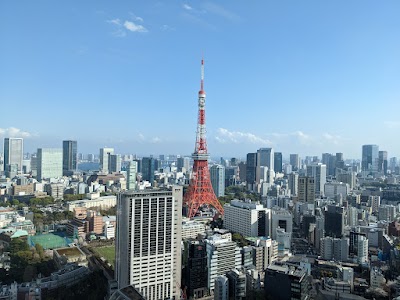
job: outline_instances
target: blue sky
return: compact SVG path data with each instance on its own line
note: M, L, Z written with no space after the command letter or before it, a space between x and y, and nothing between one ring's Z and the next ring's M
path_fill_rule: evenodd
M0 136L25 136L26 150L32 151L40 147L61 147L62 139L77 139L80 153L97 153L101 146L112 146L120 153L154 154L167 153L191 154L194 147L197 116L197 95L200 77L200 61L203 54L205 59L205 89L207 93L207 136L210 155L243 157L261 147L271 146L286 157L291 153L320 156L322 152L344 152L345 158L360 158L362 144L377 144L391 156L400 156L400 142L398 135L400 128L400 1L394 1L187 1L0 1Z

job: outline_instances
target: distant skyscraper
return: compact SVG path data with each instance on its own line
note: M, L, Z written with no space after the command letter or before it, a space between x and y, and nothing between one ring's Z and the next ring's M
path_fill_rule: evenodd
M275 152L274 155L274 171L277 172L282 173L283 171L282 165L283 165L282 157L282 153L280 152Z
M387 173L388 167L388 155L387 151L379 151L378 158L378 170L379 172L383 172L386 176Z
M158 164L157 160L151 157L144 157L142 160L141 172L142 174L142 180L146 180L150 182L153 186L154 178L154 173L158 168Z
M135 192L131 191L120 194L118 198L117 211L116 262L116 277L119 289L132 284L147 299L151 300L180 298L181 266L181 237L182 215L182 199L183 191L182 187L173 186L171 190L163 190L153 189Z
M377 145L363 145L362 148L362 163L361 167L362 171L367 171L374 172L378 171L379 151L379 146Z
M181 158L177 158L177 166L178 172L182 172L184 167L185 172L187 172L189 170L190 166L190 158L188 157L179 157Z
M15 173L22 172L23 149L23 138L4 138L4 169L6 176L11 175L8 173ZM15 176L16 174L12 174Z
M298 154L290 154L290 163L292 166L294 171L298 170L300 167L300 159Z
M120 172L121 170L121 155L119 154L113 154L109 155L109 172L107 173Z
M326 165L319 163L314 163L312 164L307 166L307 176L309 177L313 177L315 180L315 192L317 196L323 196L324 194L324 188L326 181Z
M106 173L110 172L109 171L109 156L115 153L113 148L100 148L100 163L99 167L101 172Z
M291 173L289 174L288 175L288 188L290 189L291 195L298 195L298 183L299 177L298 173Z
M260 167L267 166L269 170L274 170L274 152L272 148L260 148L257 152L257 165L258 169Z
M63 154L62 149L44 148L39 148L37 151L37 177L38 181L45 179L62 177L63 158Z
M248 188L250 186L251 186L255 185L256 181L257 167L257 153L249 153L247 154L246 171L246 180Z
M137 181L138 165L137 161L131 161L130 163L129 161L127 172L127 188L128 190L132 190L136 189L137 185Z
M221 165L213 165L210 169L210 176L211 182L214 192L217 197L224 196L225 194L225 167Z
M392 157L391 159L390 157L390 169L392 173L394 173L397 165L397 159L396 157Z
M67 140L63 141L63 174L64 176L68 176L72 174L77 168L77 141L76 141Z
M315 202L315 181L314 177L302 176L298 178L298 200L307 203L314 204Z

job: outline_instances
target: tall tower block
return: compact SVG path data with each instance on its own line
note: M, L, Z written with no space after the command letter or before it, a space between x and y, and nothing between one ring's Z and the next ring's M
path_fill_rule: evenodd
M204 62L202 59L201 64L201 87L198 96L198 117L195 150L192 156L194 162L192 176L188 189L184 197L184 203L188 210L186 216L190 218L195 216L201 207L206 206L208 207L213 206L222 216L223 212L223 208L219 202L213 190L211 182L208 164L209 155L207 150L206 135L205 106L206 94L204 90Z

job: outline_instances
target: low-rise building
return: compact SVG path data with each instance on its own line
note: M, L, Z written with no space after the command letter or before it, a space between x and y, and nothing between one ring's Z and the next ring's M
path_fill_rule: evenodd
M54 249L53 252L53 258L58 268L61 269L67 265L73 263L80 266L85 266L85 267L89 266L87 261L86 256L79 247L65 247L67 248L62 248Z

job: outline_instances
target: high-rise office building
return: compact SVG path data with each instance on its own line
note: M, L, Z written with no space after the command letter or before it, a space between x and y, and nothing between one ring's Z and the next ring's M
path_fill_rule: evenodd
M116 263L116 277L119 288L132 285L147 299L151 300L180 298L181 268L181 239L182 209L183 187L173 186L171 190L152 189L144 191L128 191L118 195L117 212Z
M298 200L307 203L314 204L315 200L315 178L310 176L302 176L298 177Z
M217 197L224 196L225 194L225 167L221 165L213 165L210 169L210 176L211 182L214 192Z
M225 187L230 186L234 186L236 185L239 178L239 168L240 167L236 166L225 167Z
M282 153L280 152L275 152L274 155L274 171L280 173L284 172L283 171L283 164Z
M361 167L362 171L376 172L378 171L379 155L379 146L377 145L363 145L362 148L362 160Z
M321 253L321 257L326 260L331 260L333 259L337 261L347 261L349 257L349 239L347 238L338 238L326 237L321 239L321 247L320 251Z
M69 176L73 174L77 169L77 141L68 140L64 140L66 141L63 141L63 175L65 176Z
M332 205L328 205L326 210L325 213L325 235L327 236L339 238L343 236L345 223L345 219L344 208L339 206Z
M257 182L257 153L248 153L247 155L246 168L246 182L249 189L250 187L252 190Z
M128 165L127 172L127 188L128 190L132 190L136 189L137 185L137 181L138 165L137 161L130 161Z
M142 158L141 172L142 174L142 180L144 180L149 181L153 186L154 178L154 173L158 168L158 161L155 159L151 157L146 157Z
M100 163L99 167L101 172L105 173L109 173L109 165L110 155L114 154L114 149L112 148L100 148Z
M257 152L257 167L268 167L269 170L274 170L274 152L272 148L260 148Z
M329 153L323 153L322 156L322 164L326 165L326 170L327 175L333 176L335 175L337 156L335 156ZM340 159L340 154L339 157Z
M109 154L109 158L108 169L109 167L108 173L120 172L121 170L121 155L119 154L111 154L110 156Z
M189 171L190 167L190 158L188 157L180 157L178 158L177 159L177 166L178 172L182 172L184 170L185 172Z
M194 297L195 299L204 297L207 293L207 280L208 274L206 245L203 241L193 240L186 241L187 261L185 269L185 277L183 278L185 283L187 297L190 298Z
M240 268L241 264L241 254L240 249L236 243L236 242L223 238L219 235L215 235L205 240L206 244L208 260L208 288L210 292L213 292L214 290L215 279L221 275L225 275L229 271L235 268Z
M23 138L4 138L4 170L7 177L14 177L18 173L22 173L23 147Z
M379 172L383 172L384 175L387 175L388 167L388 155L387 151L379 151L378 154L378 170Z
M241 162L238 164L239 172L239 179L241 182L245 182L247 177L247 163L245 162Z
M314 163L312 164L307 166L307 176L309 177L313 177L315 181L315 194L318 196L323 196L324 194L324 188L326 181L326 165L319 163Z
M298 195L298 186L299 174L297 173L292 173L288 174L288 187L290 190L291 195L296 196Z
M390 160L389 167L391 172L394 173L396 169L397 165L397 158L395 157L394 157L390 158Z
M270 236L270 227L271 213L270 209L262 207L263 205L255 203L242 201L235 199L228 204L224 204L224 209L225 213L224 218L224 227L230 231L239 233L247 237Z
M297 171L300 167L300 159L298 154L290 154L290 164L292 167L293 171Z
M63 154L62 149L44 148L39 148L37 151L37 177L38 181L45 179L62 177L63 171L62 166L63 168Z

